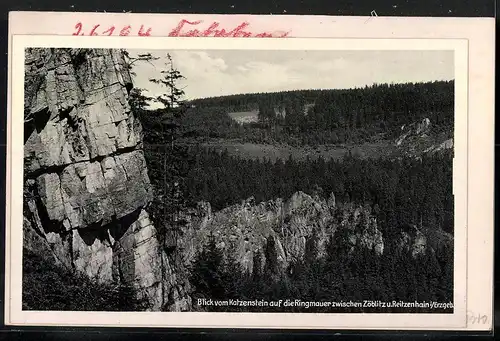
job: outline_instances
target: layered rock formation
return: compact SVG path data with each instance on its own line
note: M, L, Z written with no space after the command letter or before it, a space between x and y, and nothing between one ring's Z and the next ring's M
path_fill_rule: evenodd
M453 138L449 138L449 134L446 135L433 133L431 121L426 117L419 122L415 122L411 124L401 126L401 132L397 139L393 143L404 155L412 157L419 157L424 154L431 154L445 152L450 149L453 149Z
M209 204L200 202L198 208L182 212L181 219L187 222L179 232L168 231L161 239L146 210L153 194L142 149L141 127L128 106L128 94L133 84L120 50L84 49L28 49L26 53L24 159L24 247L53 259L61 265L104 282L116 281L134 285L140 296L148 299L151 310L165 309L175 311L191 309L189 267L212 235L225 255L232 255L243 271L252 272L254 255L260 254L262 261L277 264L277 272L285 270L290 263L303 257L311 246L322 258L327 244L336 233L342 232L351 253L365 247L380 255L385 251L387 242L370 208L351 204L338 205L333 195L327 200L300 192L295 193L291 198L279 199L257 204L251 199L213 213ZM410 250L415 257L430 250L439 250L440 245L452 243L452 236L430 232L413 227L401 232L398 240L400 249ZM417 128L418 135L430 127L427 121ZM165 245L159 245L159 240L165 239Z
M401 135L397 138L395 142L396 146L400 146L406 140L410 137L426 137L431 129L431 122L427 117L421 120L423 121L413 123L408 125L403 125L401 128Z
M140 124L131 112L128 103L128 92L132 87L131 78L120 50L82 49L27 49L26 54L25 84L24 207L24 246L42 254L51 255L62 265L82 272L103 282L120 281L134 285L141 296L147 296L153 309L159 309L163 301L161 253L156 236L156 230L144 208L149 203L152 193L142 149Z
M252 272L254 256L259 253L264 264L269 261L279 265L278 271L283 271L292 262L303 258L309 245L317 252L316 257L324 257L326 245L336 233L344 234L350 253L359 251L363 248L374 250L377 255L383 254L386 241L370 207L358 206L352 203L337 205L333 194L328 201L302 192L297 192L285 202L279 199L254 205L251 198L239 205L235 205L213 213L208 203L200 203L198 209L183 217L187 222L182 234L177 240L176 252L183 261L186 268L194 260L196 255L212 236L223 253L232 256L241 266L242 271ZM442 246L452 244L453 238L442 231L439 243L430 243L427 231L412 226L407 229L402 229L396 240L400 250L410 250L414 257ZM273 252L266 252L267 245L273 245ZM271 253L275 259L266 259ZM433 234L432 239L438 239Z
M199 203L198 208L186 213L180 218L187 222L177 239L173 254L177 262L175 267L178 272L189 267L212 237L215 241L217 248L222 251L225 258L238 263L242 272L250 273L255 269L254 260L259 259L262 268L269 262L276 276L285 275L289 265L295 261L311 257L310 251L314 250L313 257L320 258L326 255L326 248L329 242L340 242L353 257L367 249L380 256L385 252L410 253L415 259L428 255L439 261L444 260L448 251L453 248L453 236L443 231L413 225L403 226L390 236L382 233L384 229L377 221L370 207L347 203L336 203L333 195L327 200L298 191L288 200L277 199L257 204L251 199L216 212L212 212L210 205L204 202ZM184 280L183 293L189 296L191 288L186 276L178 276L176 280ZM171 310L177 309L172 305Z
M455 148L454 147L454 143L453 139L448 139L438 145L434 145L425 150L424 153L430 153L430 154L443 152L447 150Z

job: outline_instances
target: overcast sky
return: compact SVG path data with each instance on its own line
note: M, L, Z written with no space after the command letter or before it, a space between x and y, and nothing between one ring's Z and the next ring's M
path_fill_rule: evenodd
M149 82L149 78L158 77L159 73L164 67L166 52L170 53L176 67L186 79L179 83L184 89L187 100L191 99L242 93L265 92L302 89L333 89L358 87L378 83L391 83L443 80L454 80L453 51L283 51L194 50L150 51L129 50L132 56L138 53L150 52L161 59L151 65L147 63L135 63L133 67L135 73L134 86L148 90L148 96L161 94L161 88Z

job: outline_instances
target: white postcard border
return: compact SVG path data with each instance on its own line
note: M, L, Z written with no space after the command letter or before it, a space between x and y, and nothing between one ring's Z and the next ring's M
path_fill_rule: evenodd
M189 327L213 327L327 329L407 329L462 328L466 326L466 266L467 262L466 217L467 168L467 123L467 81L468 75L467 40L454 39L355 39L305 38L283 39L194 38L126 37L18 36L12 40L12 113L24 111L24 47L52 47L164 49L165 45L172 49L245 49L328 50L455 50L455 103L456 107L454 176L455 210L455 271L454 314L369 314L225 313L172 312L164 313L141 312L137 313L63 312L37 312L21 310L22 256L22 228L7 229L11 239L7 239L8 249L6 275L8 282L6 288L8 311L10 324L49 325L124 326ZM23 120L21 115L9 115L9 148L8 171L11 201L7 200L10 220L6 226L22 226L22 174L23 164L23 145L22 138Z

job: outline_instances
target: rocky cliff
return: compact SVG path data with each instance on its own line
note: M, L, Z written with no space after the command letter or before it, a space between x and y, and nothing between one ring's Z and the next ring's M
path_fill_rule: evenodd
M327 200L301 192L297 192L287 200L278 199L256 204L250 199L214 213L208 203L200 203L198 208L181 218L188 222L176 242L176 252L184 262L184 266L188 267L211 236L216 240L218 248L226 255L231 255L240 265L242 271L252 272L254 256L258 253L264 264L269 261L279 265L276 271L284 271L291 262L302 259L309 248L316 250L316 257L324 257L327 244L337 233L343 234L351 253L361 251L361 247L372 250L379 255L383 255L387 241L381 232L383 228L377 221L370 207L357 205L350 203L337 205L333 193ZM403 227L395 238L399 250L409 250L414 257L429 252L433 253L445 245L450 246L453 240L452 236L442 231L432 231L414 226ZM270 244L273 248L272 252L266 249ZM271 255L276 259L268 259Z
M285 270L289 263L303 258L306 251L306 244L313 243L319 258L324 254L326 245L338 228L349 229L349 241L354 249L357 245L373 249L379 254L383 253L384 243L374 217L370 215L370 210L352 205L345 205L340 209L336 207L334 195L327 201L318 197L313 197L302 192L298 192L286 201L279 199L255 204L251 198L238 205L234 205L214 213L208 203L200 203L198 209L185 218L188 222L177 242L177 252L181 253L186 265L190 264L196 255L207 242L209 237L213 237L224 254L231 254L240 265L243 271L251 272L253 268L253 258L259 252L264 263L270 261L280 265L278 270ZM276 259L266 259L266 245L273 245L273 254Z
M418 122L407 125L402 125L400 129L400 134L394 142L394 144L404 155L412 157L418 157L424 154L431 154L443 152L453 148L453 133L449 132L438 134L433 131L433 127L431 122L427 117Z
M130 109L127 98L133 85L123 56L119 50L87 49L27 49L25 62L24 201L24 247L41 255L52 258L62 266L105 282L120 282L133 285L140 296L148 299L151 310L187 310L191 309L189 267L212 235L225 255L232 255L243 271L252 272L254 255L260 254L262 261L277 264L276 272L284 271L291 262L303 258L309 247L317 251L316 258L324 255L327 244L338 232L345 236L350 253L365 247L380 255L386 250L387 241L370 207L348 204L337 204L332 194L328 200L298 191L290 198L278 199L256 204L251 199L216 212L212 211L209 203L200 202L198 207L181 213L180 219L185 222L180 231L167 230L165 238L159 238L147 212L153 194L142 149L141 126ZM413 255L439 250L440 245L450 243L452 237L440 232L428 231L411 226L397 236L400 249L410 249ZM158 239L165 240L165 245L159 245Z
M120 50L84 49L27 49L25 62L24 201L24 246L38 253L53 257L58 263L104 282L119 281L134 285L141 296L147 297L151 304L151 309L159 309L163 301L161 253L156 236L156 230L144 208L149 203L152 193L141 145L141 127L128 106L128 93L132 87L131 78Z

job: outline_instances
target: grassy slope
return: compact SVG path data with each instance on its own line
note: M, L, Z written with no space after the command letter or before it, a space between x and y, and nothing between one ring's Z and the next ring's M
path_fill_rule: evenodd
M273 161L279 158L286 161L290 156L295 160L305 160L309 157L311 159L322 157L327 160L331 158L336 159L343 158L349 151L363 158L376 158L390 155L395 149L389 141L383 141L376 143L366 143L359 145L322 145L315 147L308 146L296 147L283 144L279 145L247 143L229 140L212 140L203 144L204 146L212 148L222 151L226 149L231 156L238 156L247 159L256 159L267 158Z

